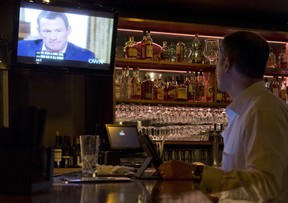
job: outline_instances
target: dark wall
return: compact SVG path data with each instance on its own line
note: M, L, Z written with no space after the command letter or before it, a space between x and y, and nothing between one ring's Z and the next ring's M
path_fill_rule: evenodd
M33 105L43 107L47 109L47 122L44 141L45 145L52 145L54 142L55 131L59 130L62 134L77 135L84 133L99 133L104 135L105 130L104 123L109 123L113 122L114 107L113 100L113 77L58 74L35 72L9 72L10 106L12 110L19 106L28 105ZM181 0L161 0L157 1L151 0L147 0L140 3L130 0L107 0L103 1L99 0L61 0L70 3L100 4L116 8L120 11L120 16L173 21L209 24L237 27L257 28L282 31L287 31L288 23L287 7L281 6L277 9L277 1L282 2L282 0L275 0L270 8L265 2L266 8L259 9L264 2L257 0L261 4L253 3L254 7L245 10L239 8L247 5L245 4L232 7L226 5L225 1ZM13 28L13 0L0 0L0 11L1 15L0 22L0 36L11 44ZM214 2L214 5L203 5L209 2ZM230 4L237 1L226 1ZM94 130L96 125L98 125L98 130ZM50 0L57 2L58 0Z

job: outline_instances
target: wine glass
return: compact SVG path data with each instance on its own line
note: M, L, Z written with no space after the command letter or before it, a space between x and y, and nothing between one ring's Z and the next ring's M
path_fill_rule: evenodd
M218 55L219 49L219 40L211 39L206 39L205 42L204 51L203 49L203 54L208 61L209 59L209 63L211 64L215 64L215 61Z

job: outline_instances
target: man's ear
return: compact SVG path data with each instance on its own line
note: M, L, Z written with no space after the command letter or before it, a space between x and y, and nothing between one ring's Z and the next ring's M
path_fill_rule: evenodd
M231 59L230 59L227 57L225 57L224 64L224 68L225 72L228 72L231 68L232 67L232 63Z
M71 26L69 26L67 27L68 33L69 36L71 34L71 30L72 30Z

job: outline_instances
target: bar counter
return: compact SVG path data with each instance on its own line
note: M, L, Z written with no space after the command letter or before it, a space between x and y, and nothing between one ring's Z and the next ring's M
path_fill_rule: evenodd
M47 191L43 191L30 195L0 195L0 202L7 203L123 203L152 203L156 202L159 203L163 202L167 203L171 202L175 203L179 202L184 203L188 202L207 203L216 202L216 201L208 197L199 190L198 189L198 183L189 180L185 181L160 180L134 179L130 182L104 183L67 183L64 178L76 176L78 172L74 172L66 174L54 176L53 181L53 185L51 189Z

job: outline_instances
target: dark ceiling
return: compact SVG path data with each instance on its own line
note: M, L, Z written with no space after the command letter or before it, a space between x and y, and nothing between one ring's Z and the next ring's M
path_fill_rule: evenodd
M227 26L253 28L257 28L288 32L288 0L140 0L70 0L50 0L50 2L64 2L68 4L72 3L93 5L98 4L105 6L113 7L119 10L120 16L127 17L145 18L148 19L174 21L221 25ZM1 0L1 10L9 4L12 5L13 0ZM45 1L43 0L32 0L35 1Z
M248 27L270 29L282 31L288 31L288 0L142 0L144 1L126 0L76 0L79 2L102 4L102 5L116 7L119 11L121 16L130 17L138 17L151 19L176 21L213 24L231 26Z

